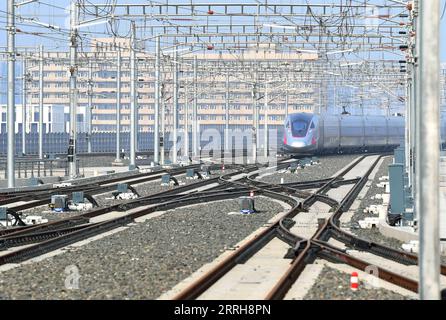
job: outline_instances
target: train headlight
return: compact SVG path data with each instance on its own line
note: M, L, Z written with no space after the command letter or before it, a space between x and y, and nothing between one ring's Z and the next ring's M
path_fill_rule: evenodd
M304 147L305 145L305 143L301 141L297 141L297 142L292 143L292 146L297 148Z

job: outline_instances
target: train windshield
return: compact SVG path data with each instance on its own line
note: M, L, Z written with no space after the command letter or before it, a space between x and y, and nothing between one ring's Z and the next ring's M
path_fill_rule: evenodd
M305 137L308 129L308 124L310 123L304 120L298 119L292 122L292 135L295 137Z

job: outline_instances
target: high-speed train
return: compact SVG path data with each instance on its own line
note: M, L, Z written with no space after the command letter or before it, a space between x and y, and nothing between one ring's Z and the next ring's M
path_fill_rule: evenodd
M301 154L315 154L344 152L367 151L379 151L392 149L403 143L405 134L405 119L401 116L394 116L390 117L382 116L326 115L318 115L311 113L295 113L287 116L284 126L283 149L284 153Z

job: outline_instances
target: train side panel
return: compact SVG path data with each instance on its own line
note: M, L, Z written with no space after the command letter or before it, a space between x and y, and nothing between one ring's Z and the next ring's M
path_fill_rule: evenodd
M404 145L405 131L405 121L404 117L391 117L387 119L388 129L387 141L389 146L393 146L401 144Z
M364 150L373 151L377 151L396 146L404 142L405 130L405 122L404 117L397 117L373 116L327 115L323 116L304 114L292 114L285 120L284 141L283 148L286 152L297 154L351 152ZM286 126L289 121L292 125L294 121L304 121L304 123L295 123L296 127ZM300 126L305 129L301 133L297 132L291 133ZM442 120L442 131L446 138L446 128Z
M388 135L387 121L386 117L382 116L367 116L364 120L364 127L365 145L368 146L378 147L387 145L387 133Z
M343 149L355 149L360 148L364 146L364 131L363 118L360 116L342 116L340 123L340 133L341 137L340 142L340 147Z
M328 115L330 116L324 116L321 120L320 134L321 138L321 143L319 146L320 149L329 150L338 150L340 145L340 116Z

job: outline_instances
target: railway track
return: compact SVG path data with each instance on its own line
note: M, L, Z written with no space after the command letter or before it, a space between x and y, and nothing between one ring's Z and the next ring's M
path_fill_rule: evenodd
M200 180L192 184L182 186L155 194L133 200L125 201L121 203L101 208L97 208L76 216L42 224L21 228L8 229L0 231L0 247L6 248L18 244L34 242L40 238L40 233L45 231L46 237L50 238L52 235L57 236L59 228L66 231L64 232L69 232L70 228L77 230L79 224L83 224L88 223L90 219L102 215L115 211L122 212L142 206L145 206L172 200L178 198L178 194L180 194L200 187L218 182L218 177L205 180ZM36 238L32 237L31 234L37 234Z
M26 190L3 194L0 195L7 198L0 200L0 206L8 205L13 203L26 201L27 202L34 201L27 207L26 205L10 206L8 207L12 210L19 211L48 203L52 195L59 194L67 194L78 191L83 191L89 194L94 195L115 190L118 183L126 183L130 186L141 183L149 182L159 179L164 174L169 174L173 176L184 174L187 169L198 169L201 165L192 165L178 168L158 170L150 173L140 173L130 176L108 179L98 182L83 183L72 186L57 188L49 188L42 190Z
M211 270L187 288L173 298L179 300L199 298L204 292L208 290L235 267L240 263L244 262L258 252L274 239L278 236L278 230L302 211L307 210L305 206L310 203L312 198L321 196L322 191L327 190L330 184L337 181L357 164L361 160L357 160L350 165L338 175L334 178L330 179L326 182L317 190L316 195L310 194L306 194L301 201L293 197L289 196L291 190L286 186L279 186L284 193L267 191L267 187L271 187L271 185L254 180L254 174L244 181L251 187L257 188L257 192L263 191L265 195L288 203L292 208L285 214L283 218L279 220L264 230L254 238L247 242L231 255L217 265ZM288 232L287 227L283 227L284 232L281 237L286 237ZM235 182L237 186L243 185L243 182Z
M187 205L226 199L232 199L247 194L247 188L224 188L228 183L216 177L156 194L123 203L96 209L72 218L68 218L53 222L16 230L12 229L4 231L0 236L0 248L5 249L26 244L32 245L9 252L4 252L0 257L0 265L15 262L19 262L54 250L73 243L127 224L142 216L158 211ZM111 218L101 222L91 222L93 218L113 212L120 212L124 214L116 218ZM258 169L256 165L242 168L235 172L226 175L227 178L245 174ZM198 190L204 187L208 187L207 191Z
M223 282L226 289L231 288L230 272L242 263L246 265L250 259L262 257L262 250L268 253L268 246L278 238L289 246L286 256L291 259L291 263L286 263L286 268L282 265L280 277L276 277L276 281L269 289L249 298L283 299L289 291L307 264L319 258L346 264L352 267L364 270L372 264L351 255L345 251L326 242L332 237L354 248L370 252L399 263L410 264L417 264L417 256L361 239L339 228L339 219L342 214L347 211L368 179L369 175L377 164L380 157L374 158L367 170L359 177L351 179L346 179L341 183L342 179L366 158L361 157L336 176L332 178L313 183L319 186L319 190L300 201L289 197L293 188L288 186L280 186L279 193L265 191L274 186L254 180L255 174L249 176L244 182L251 187L256 187L258 192L263 191L266 196L282 200L292 205L292 209L288 211L286 215L244 244L233 253L174 297L179 300L190 299L222 299L218 294ZM307 239L292 232L292 219L301 213L309 210L317 202L323 202L332 208L333 212L328 219L319 222L313 231L313 235ZM418 291L418 282L382 267L378 267L378 275L381 279L414 292ZM326 196L327 192L337 186L344 185L348 183L353 185L340 202ZM235 289L230 292L233 299L238 297ZM262 265L256 265L256 270L262 270ZM441 271L444 275L445 266L441 266ZM243 286L234 283L234 288ZM288 200L283 198L284 193L288 196ZM276 256L276 258L283 261L283 257ZM258 294L264 294L261 298Z
M288 259L293 258L286 271L273 288L264 295L268 299L283 299L286 294L307 264L319 258L345 263L353 267L364 270L370 263L349 255L345 250L336 247L326 242L332 237L351 247L372 252L401 263L416 264L417 259L415 255L405 253L360 239L339 228L339 217L348 209L367 180L370 173L378 161L379 156L362 177L345 177L349 172L365 159L363 155L335 177L308 182L279 184L268 184L254 179L259 175L257 166L245 167L233 173L203 181L127 202L93 210L79 216L19 230L0 233L0 248L4 249L25 245L29 246L0 254L0 265L20 262L130 223L137 218L158 211L181 207L181 206L236 198L244 195L253 190L258 194L288 203L292 208L285 216L235 252L232 256L221 263L207 275L179 294L174 299L197 299L241 262L245 261L257 253L272 240L277 239L291 247L288 251ZM295 234L291 231L293 218L303 212L309 211L318 202L324 203L333 209L333 214L318 227L312 237L307 239ZM379 272L380 278L387 281L416 292L417 282L380 267ZM340 203L327 195L328 190L348 185L354 185ZM126 213L122 216L99 222L92 222L91 219L114 211ZM289 163L279 163L278 168L286 167ZM316 193L305 191L307 189L317 189ZM205 191L198 188L207 187Z
M167 173L173 176L184 174L187 169L198 169L199 165L193 165L184 167L147 173L138 174L129 178L121 178L109 179L98 184L96 183L84 185L80 185L75 187L53 189L49 189L40 193L34 194L32 196L26 195L22 195L18 198L10 199L5 200L9 203L25 200L34 200L8 207L8 213L16 215L21 211L41 206L50 203L51 194L62 194L77 191L83 191L88 195L91 202L97 202L90 196L109 192L116 189L116 182L120 183L125 182L130 186L160 179L162 175ZM52 222L35 226L21 226L18 228L0 230L0 237L7 235L11 233L21 232L26 229L33 231L50 227L64 225L76 225L85 221L85 218L90 218L94 216L116 210L122 211L122 207L115 205L106 208L96 209L91 213L81 214L73 218L67 219L63 219L59 222ZM174 194L189 190L189 186L185 186L146 197L127 202L127 206L134 204L139 205L148 199L162 197L163 194ZM198 186L212 182L217 182L218 179L209 179L193 185ZM279 168L287 165L288 158L279 160ZM228 165L226 169L240 169L241 165ZM209 167L212 170L220 169L219 165L213 165ZM306 188L308 184L302 184L302 186L298 185L299 188ZM309 184L318 183L315 181Z

